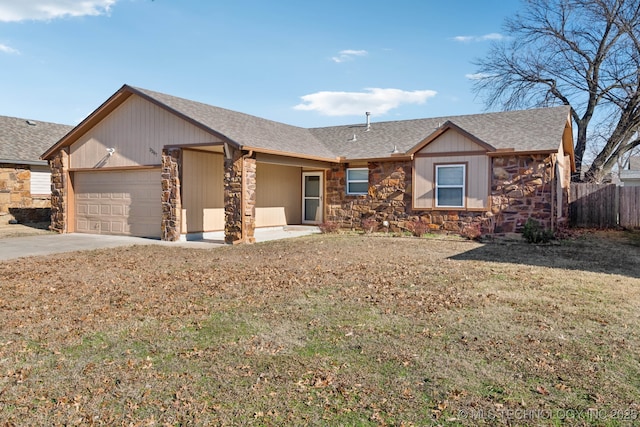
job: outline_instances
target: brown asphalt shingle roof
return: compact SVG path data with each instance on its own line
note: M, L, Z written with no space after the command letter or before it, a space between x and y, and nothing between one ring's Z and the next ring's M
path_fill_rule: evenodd
M41 162L40 157L44 152L73 128L72 126L4 116L0 116L0 162L14 163L27 162Z
M450 122L496 149L512 149L516 151L556 151L561 143L565 125L569 114L569 107L564 106L516 111L372 123L370 131L366 131L364 120L362 124L307 129L293 126L161 93L139 88L132 89L143 94L245 147L331 159L342 157L349 159L367 159L388 157L394 148L404 154L423 141L445 123Z
M308 129L293 126L222 108L140 88L133 89L153 99L203 125L207 128L226 137L241 146L280 152L298 154L329 159L333 159L337 156L310 133Z
M251 149L296 157L322 159L335 162L339 157L347 160L388 158L395 147L399 153L406 154L426 140L439 129L450 124L466 132L483 143L498 150L512 150L516 152L556 151L562 142L563 134L569 115L569 106L516 111L385 122L371 122L371 131L367 131L364 122L359 124L308 129L289 125L218 107L145 89L124 85L120 90L70 133L67 138L61 139L44 154L49 158L58 147L70 145L94 120L101 120L99 112L104 107L107 114L111 101L120 102L131 94L142 97L196 125L212 134L244 149Z
M371 130L367 132L365 125L330 127L310 129L311 133L321 140L333 151L349 159L388 157L394 148L403 153L407 152L420 143L439 128L449 122L464 130L497 150L504 149L512 149L516 151L556 151L561 143L565 125L568 119L569 107L555 107L527 110L410 120L372 123ZM352 142L354 133L357 140Z

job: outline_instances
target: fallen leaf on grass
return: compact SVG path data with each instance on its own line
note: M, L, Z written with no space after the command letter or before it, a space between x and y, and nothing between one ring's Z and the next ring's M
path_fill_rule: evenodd
M571 388L561 383L559 383L554 386L557 390L569 392L570 390L571 392Z
M538 386L536 389L536 391L540 394L545 395L549 395L549 391L544 387L542 386Z

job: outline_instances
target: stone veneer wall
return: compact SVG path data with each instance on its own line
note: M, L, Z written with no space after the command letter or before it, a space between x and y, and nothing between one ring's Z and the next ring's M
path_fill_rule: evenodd
M326 219L340 224L343 228L360 229L363 219L374 219L381 229L383 221L388 221L390 231L406 231L408 222L421 221L429 230L462 233L468 226L479 227L482 233L503 233L519 231L529 217L539 220L548 228L552 226L554 187L552 156L542 155L512 156L492 158L494 168L491 186L491 209L483 212L452 210L412 210L412 161L369 162L369 191L367 195L346 196L346 165L335 165L326 173Z
M49 220L50 212L50 197L42 195L32 196L31 191L31 170L29 165L0 164L0 223L7 222L12 219L16 219L20 222L43 222Z
M493 158L492 201L491 207L496 226L495 233L520 232L529 218L535 219L546 228L554 228L555 202L556 180L553 175L555 162L555 155L516 155Z
M398 227L400 223L406 220L411 206L411 161L389 162L369 163L369 195L346 195L346 172L347 166L342 164L335 165L326 173L326 196L327 220L339 223L342 228L360 228L362 220L372 218L380 222L387 220L394 227Z
M255 242L255 214L256 192L256 164L255 155L249 156L237 150L233 150L233 154L231 160L225 156L224 191L225 215L225 242L232 244L244 242L249 243Z
M167 241L179 241L181 232L181 219L182 211L180 187L180 173L182 165L182 149L178 148L164 149L162 155L162 164L161 175L162 193L161 197L162 203L161 239Z
M66 149L61 149L56 154L54 158L48 161L52 171L51 178L52 185L51 204L51 222L50 229L64 234L67 230L67 214L66 210L68 181L68 171L69 157Z

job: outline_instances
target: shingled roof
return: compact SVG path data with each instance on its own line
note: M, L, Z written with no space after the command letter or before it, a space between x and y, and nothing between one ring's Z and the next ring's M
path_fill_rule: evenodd
M136 92L143 95L203 125L212 131L234 142L239 146L278 152L297 154L325 158L333 158L337 156L310 133L308 129L289 125L218 107L140 88L131 88Z
M44 163L40 158L41 154L73 128L72 126L58 124L4 116L0 116L0 163L33 164Z
M568 119L569 107L558 107L468 115L372 123L368 132L365 124L346 126L317 128L309 130L335 152L348 159L385 158L395 149L402 153L408 152L447 124L452 124L470 134L496 150L510 150L522 152L541 151L557 151L562 140L564 129Z
M296 157L323 159L328 161L388 158L394 150L402 154L407 154L446 126L453 126L466 132L487 146L499 150L512 150L516 152L553 152L559 149L569 116L568 106L504 112L384 122L373 122L369 131L364 123L352 125L316 128L301 128L218 107L141 88L125 85L66 137L48 150L44 157L50 156L58 147L73 143L74 135L78 135L131 95L138 95L175 114L224 140L243 149L274 153Z
M560 144L570 111L568 106L504 112L372 123L369 132L364 124L306 129L280 123L246 114L139 88L133 89L175 110L236 142L240 146L279 152L300 154L326 158L360 159L388 157L394 148L405 154L447 123L451 123L471 134L496 150L509 149L516 151L556 151Z

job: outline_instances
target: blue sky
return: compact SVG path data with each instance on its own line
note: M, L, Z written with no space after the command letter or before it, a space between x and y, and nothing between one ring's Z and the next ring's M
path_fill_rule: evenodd
M471 91L474 58L485 56L491 41L501 39L504 20L522 7L518 0L321 0L0 0L0 115L76 125L125 83L298 126L313 127L355 123L365 121L365 111L372 111L372 122L484 112L483 104Z

